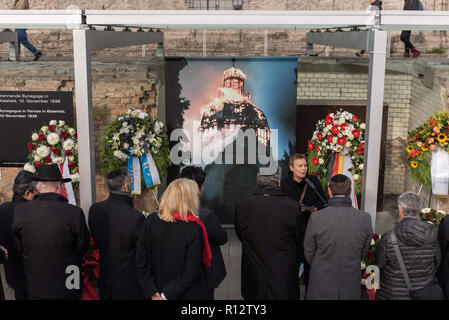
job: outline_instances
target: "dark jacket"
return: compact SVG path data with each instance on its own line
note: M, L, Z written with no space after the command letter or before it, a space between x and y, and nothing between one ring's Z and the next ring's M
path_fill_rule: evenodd
M405 0L403 10L419 10L419 0Z
M226 269L223 258L221 250L219 246L223 245L227 242L228 238L226 230L221 226L220 222L214 212L206 208L200 208L198 214L199 212L199 217L205 226L211 251L212 256L211 267L207 269L207 276L208 286L209 290L216 289L226 276Z
M375 2L370 5L377 6L379 10L382 10L382 1L378 0L375 1Z
M292 199L299 203L300 198L304 188L306 186L306 182L303 180L299 183L294 180L291 172L290 171L288 177L281 181L281 191L286 195ZM302 204L307 207L315 207L319 210L324 209L325 205L320 199L314 190L308 185ZM324 192L318 177L312 175L308 175L307 178L315 185L317 190L326 201L327 197ZM304 216L306 220L306 223L308 223L310 216L310 212L305 212Z
M14 215L12 228L16 244L21 252L22 252L30 299L65 299L78 295L80 290L70 290L66 288L66 279L74 273L66 274L66 268L71 265L77 266L81 272L82 259L88 248L90 239L88 230L82 209L68 203L66 198L56 193L37 194L33 200L16 207ZM80 279L80 286L82 286L82 279Z
M143 293L138 279L136 265L136 247L141 228L145 220L145 216L140 212L134 209L133 202L130 195L123 193L112 192L107 200L92 205L89 211L89 226L93 240L99 250L100 262L100 274L99 281L100 299L126 300L130 299L135 300L140 300L144 299Z
M439 227L438 237L441 250L441 263L440 267L438 271L438 278L440 285L443 289L446 299L449 300L449 217L443 218Z
M350 198L337 196L330 199L328 207L312 214L306 232L304 243L304 250L306 259L311 266L310 276L306 299L311 300L361 300L361 261L369 249L372 237L372 226L371 217L369 213L353 208Z
M254 194L240 199L235 203L235 231L242 244L241 290L243 298L249 300L286 300L299 299L299 282L298 275L301 253L300 234L304 232L305 224L303 217L299 212L299 204L283 194L279 189L263 190L257 188Z
M0 300L5 300L3 285L1 279L0 280ZM5 254L3 250L0 250L0 264L4 264L5 260Z
M441 254L437 238L438 234L438 227L425 221L412 217L406 217L394 228L401 253L412 287L417 290L434 284L436 270L440 264ZM383 300L409 300L410 298L408 290L392 245L390 230L383 235L376 249L375 260L375 264L380 268L380 288L376 293L376 299Z
M6 281L10 287L21 292L26 292L26 278L24 268L22 255L16 247L14 243L12 229L13 217L16 206L27 201L21 197L9 202L3 203L0 207L0 244L4 246L8 251L8 260L4 264Z
M138 242L136 259L138 276L146 299L150 299L155 293L163 293L168 300L206 300L208 296L206 269L202 261L203 253L203 241L201 228L197 223L177 220L173 222L166 222L160 219L157 214L153 213L148 216L141 231Z

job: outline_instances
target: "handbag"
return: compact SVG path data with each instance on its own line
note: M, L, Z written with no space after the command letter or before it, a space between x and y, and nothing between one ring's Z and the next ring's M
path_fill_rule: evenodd
M392 242L396 256L397 258L403 275L412 300L444 300L444 297L442 289L438 283L436 282L432 285L421 289L415 290L411 285L410 279L409 279L404 262L402 258L394 229L391 234Z

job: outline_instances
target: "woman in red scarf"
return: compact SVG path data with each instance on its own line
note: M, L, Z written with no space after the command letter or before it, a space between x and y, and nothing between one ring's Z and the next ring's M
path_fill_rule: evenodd
M211 255L206 232L203 224L198 218L199 201L197 184L193 180L185 179L177 179L170 184L162 196L158 212L149 215L142 229L137 246L137 270L141 285L146 299L161 300L192 300L197 299L206 300L208 293L206 275L206 269L210 267Z

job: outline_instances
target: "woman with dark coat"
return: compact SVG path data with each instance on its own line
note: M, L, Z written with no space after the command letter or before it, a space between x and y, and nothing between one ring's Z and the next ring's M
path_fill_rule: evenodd
M198 211L200 220L204 223L206 230L212 255L211 267L207 269L207 278L209 293L209 299L214 300L214 291L226 276L226 269L220 246L225 244L227 242L228 238L226 230L222 226L218 218L215 213L207 208L201 207ZM180 177L194 180L198 185L200 198L204 191L205 185L206 174L200 167L188 166L183 169L180 175Z
M206 300L208 296L206 269L210 267L212 257L205 228L198 216L199 201L197 184L193 180L181 178L173 181L168 187L164 193L157 213L150 214L146 220L139 237L136 260L138 276L143 290L145 299L160 300Z
M438 275L439 283L442 288L445 295L445 299L449 301L449 217L446 216L441 222L439 228L438 236L442 254L441 263L440 267L438 271Z
M417 194L412 192L406 192L398 198L399 215L401 220L399 224L394 228L401 254L412 286L415 291L433 285L436 280L436 272L440 264L441 258L440 247L438 241L438 227L426 221L421 220L418 216L421 209L422 202ZM391 234L392 229L384 234L376 248L375 259L375 265L378 266L380 275L380 288L376 293L376 300L410 300L411 298L403 275L393 247Z
M5 270L5 275L6 281L10 287L15 290L15 300L28 300L28 296L26 286L26 278L24 268L22 255L17 249L13 241L12 230L13 215L16 207L21 204L33 199L37 193L36 186L36 182L31 180L35 175L22 169L16 176L13 187L13 194L12 201L3 203L0 207L0 243L8 250L8 259L4 262Z

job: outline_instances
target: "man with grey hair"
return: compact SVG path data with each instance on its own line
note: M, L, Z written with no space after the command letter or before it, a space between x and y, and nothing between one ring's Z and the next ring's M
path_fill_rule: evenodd
M404 277L396 257L392 241L392 231L394 230L400 250L411 285L415 291L435 284L436 280L436 271L440 265L441 255L438 239L438 226L432 224L419 218L419 214L422 207L422 201L417 193L409 192L404 192L398 199L398 203L400 223L396 225L394 229L386 232L382 237L376 249L375 260L375 265L379 267L380 273L380 288L376 294L376 299L383 300L410 300L411 296L406 284Z
M145 216L134 208L131 193L131 183L127 169L122 167L114 170L106 176L107 184L110 191L109 199L93 204L89 211L89 225L92 237L99 251L100 261L100 270L99 287L101 300L143 300L144 296L137 276L136 261L136 245Z
M247 300L298 300L300 295L298 273L300 264L303 260L301 236L304 232L305 224L304 218L299 210L299 204L285 195L280 190L281 169L280 166L274 175L257 175L256 191L251 195L241 198L235 203L235 231L242 244L241 291L243 298Z

